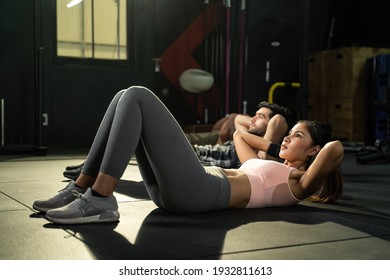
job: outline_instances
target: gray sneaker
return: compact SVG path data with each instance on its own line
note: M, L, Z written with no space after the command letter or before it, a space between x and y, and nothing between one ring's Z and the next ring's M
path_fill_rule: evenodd
M60 224L80 224L93 223L114 222L119 219L118 204L113 194L108 197L97 197L93 196L90 188L83 194L74 191L74 195L78 198L69 204L63 207L51 210L46 213L46 217L49 221Z
M75 190L81 193L83 193L87 190L76 186L72 180L65 188L59 191L57 195L56 195L51 198L42 200L38 200L33 203L33 207L34 209L42 212L46 212L49 210L65 206L66 205L75 200L76 198L73 194L73 190Z

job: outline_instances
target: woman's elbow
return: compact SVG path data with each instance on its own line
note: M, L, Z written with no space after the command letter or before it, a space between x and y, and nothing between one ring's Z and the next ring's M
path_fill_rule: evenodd
M339 140L335 140L326 144L324 148L326 148L330 149L330 151L335 160L336 163L340 164L343 159L344 155L344 148L342 144Z
M337 155L342 158L344 155L344 148L342 143L338 140L334 141L335 143L335 151L336 155Z

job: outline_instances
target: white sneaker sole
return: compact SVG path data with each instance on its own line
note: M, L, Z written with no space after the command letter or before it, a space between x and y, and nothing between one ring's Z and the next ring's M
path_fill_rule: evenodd
M51 217L47 215L46 214L46 219L54 223L61 224L81 224L100 223L104 223L115 222L119 220L120 215L118 211L111 211L100 214L92 216L76 218L65 219L61 218Z

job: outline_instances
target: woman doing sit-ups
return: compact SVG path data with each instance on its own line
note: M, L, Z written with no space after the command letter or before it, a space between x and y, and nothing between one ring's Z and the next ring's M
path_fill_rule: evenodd
M313 122L305 121L298 122L291 130L280 147L258 136L237 131L234 135L234 143L242 165L239 169L226 169L202 166L178 123L159 99L149 90L143 87L131 87L126 90L120 91L112 100L98 130L82 171L76 182L70 182L67 187L50 199L35 201L33 207L39 211L46 212L46 218L52 222L66 224L101 222L113 222L119 219L118 205L113 193L130 160L134 153L149 196L157 206L173 213L196 213L235 208L272 207L293 205L302 200L309 198L315 201L330 202L335 201L342 193L342 182L339 168L343 157L343 145L338 141L326 143L323 147L318 137L320 126ZM266 151L273 156L278 154L284 163L259 159L256 153L260 150Z

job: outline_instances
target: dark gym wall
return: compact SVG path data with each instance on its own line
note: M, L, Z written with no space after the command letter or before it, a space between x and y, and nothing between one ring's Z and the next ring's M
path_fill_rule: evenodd
M0 50L1 54L0 59L0 98L4 99L5 144L19 144L33 141L34 133L34 68L35 64L34 57L34 5L33 1L28 1L13 1L9 2L3 1L0 2L0 33L1 37Z
M267 100L270 86L276 82L299 82L300 27L301 19L301 0L295 0L288 1L280 0L274 1L260 0L249 1L248 22L248 58L247 75L246 98L248 101L248 113L253 114L257 108L257 104L261 101ZM276 102L282 105L288 106L290 102L294 103L294 96L296 91L283 88L275 93ZM265 79L268 71L268 80Z
M2 37L0 48L1 53L0 66L2 81L0 85L0 97L5 100L5 144L7 148L12 145L12 149L4 149L18 152L19 147L42 144L52 147L86 147L90 145L98 124L111 97L118 89L137 83L151 85L150 74L145 74L140 62L136 71L127 65L109 63L92 64L87 62L81 63L70 60L64 60L60 61L55 59L55 21L53 12L55 1L27 0L16 0L8 3L3 1L0 4L0 33ZM38 103L40 103L42 113L48 114L48 125L42 126L40 136L37 127L45 120L41 118ZM146 52L147 48L141 48L142 52Z
M2 95L8 93L7 99L12 116L7 116L7 142L13 144L36 143L36 124L42 120L34 121L36 113L35 102L37 91L36 86L37 50L41 48L40 57L42 65L41 77L42 112L48 114L48 125L42 128L43 144L53 147L89 147L95 132L108 103L117 91L133 84L141 84L152 88L166 104L181 124L191 124L203 118L196 113L204 108L195 108L198 101L201 106L206 106L209 101L201 99L188 102L181 91L161 72L155 73L153 58L160 57L164 52L205 10L204 1L188 0L184 1L168 0L161 1L147 0L128 0L130 58L129 63L95 62L60 59L55 58L55 34L54 1L30 0L17 0L9 3L1 9L3 43L9 41L9 45L2 44L3 53L9 53L8 58L2 56L1 71L10 75L10 66L13 71L8 83L2 84ZM275 1L259 0L248 0L246 15L247 63L245 70L243 100L248 101L248 113L252 115L258 102L266 99L269 85L276 81L295 81L299 78L298 74L300 1L282 0ZM231 95L229 111L239 111L241 107L237 97L237 67L239 6L237 1L233 1L232 19L232 63L230 87ZM200 67L208 68L203 43L191 53ZM217 105L218 116L223 115L223 101L224 83L220 80L220 85L212 102ZM217 32L224 33L226 15L224 10L219 15L220 21L207 39ZM265 82L265 69L266 61L270 61L270 80ZM223 76L224 65L222 60L220 69L213 69ZM271 42L280 42L278 47L272 46ZM215 3L221 1L209 1Z
M146 60L152 57L152 36L150 30L151 26L147 24L145 19L153 15L146 5L140 5L140 1L128 1L128 9L129 19L128 23L129 61L125 62L105 61L83 61L72 59L57 59L53 47L55 33L50 33L50 38L44 31L47 41L43 43L50 48L46 53L48 61L46 65L49 69L45 78L48 87L45 93L45 100L48 105L49 117L48 145L62 147L89 147L107 106L115 94L120 90L135 84L144 85L148 87L152 86L153 64L152 60ZM54 13L49 11L50 7L44 7L44 13L49 19L50 23L55 23Z
M196 104L202 104L204 96L210 93L198 94L190 93L186 92L180 87L178 79L181 73L190 68L199 68L203 70L210 70L205 67L204 44L208 34L207 22L208 8L214 4L205 5L203 1L196 1L186 0L182 1L168 0L163 1L153 1L150 7L154 11L149 23L153 28L153 58L159 59L159 71L154 73L154 77L153 90L162 100L177 119L181 125L192 124L200 120L201 116L197 111Z
M2 2L0 11L2 43L0 49L2 54L0 68L4 80L0 86L0 96L5 99L6 105L5 132L7 145L37 145L38 137L43 145L51 147L89 147L108 103L117 91L135 84L146 86L154 90L166 103L181 123L191 123L195 121L190 105L186 104L170 84L166 83L161 87L161 75L155 72L153 59L159 56L163 51L187 26L203 8L203 2L190 0L180 1L128 0L128 42L130 58L128 62L96 61L56 58L55 53L55 1L32 0L15 0L6 5ZM36 101L41 99L42 113L48 114L48 125L41 127L41 135L37 135L37 127L43 120L39 114ZM159 34L156 26L163 26L167 27ZM167 90L161 90L172 87L172 91L167 94ZM187 12L183 13L184 7Z
M390 38L388 35L388 12L390 8L390 2L385 0L374 0L370 1L366 0L346 0L340 1L334 0L330 0L330 17L335 17L334 35L331 47L336 48L350 46L390 47Z
M161 72L155 72L153 58L158 58L205 10L204 1L188 0L183 1L171 0L128 0L128 21L130 58L129 63L95 62L55 59L55 21L53 10L55 1L31 0L0 2L0 33L2 37L0 48L1 53L0 66L2 81L0 85L0 97L5 99L6 145L33 144L37 142L36 127L42 120L35 121L37 113L36 102L39 85L42 92L42 111L48 114L48 125L42 128L43 142L50 147L89 147L108 102L117 91L133 84L141 84L152 88L167 105L181 124L189 124L203 119L197 113L210 101L199 99L200 108L196 108L196 97L190 103L175 85ZM274 81L299 81L299 40L301 24L302 0L247 0L246 24L247 54L246 60L243 99L248 101L248 114L255 112L258 101L267 99L269 87ZM389 37L384 34L388 1L348 0L340 1L329 0L325 1L310 1L310 52L327 48L330 18L334 15L336 19L332 47L361 45L389 47ZM237 96L237 58L238 46L235 40L232 47L232 69L230 111L237 111L241 108ZM210 69L204 52L205 41L191 53L201 68ZM237 40L239 10L236 4L232 13L232 39ZM277 94L283 97L277 102L287 104L295 101L282 96L292 97L294 93L282 90ZM223 33L225 15L221 14L221 22L206 38L210 40L217 31ZM220 86L215 105L223 107L223 86ZM268 83L265 79L267 60L270 65ZM38 64L41 60L41 76L37 80ZM42 48L39 61L36 53ZM223 1L209 1L214 3Z

